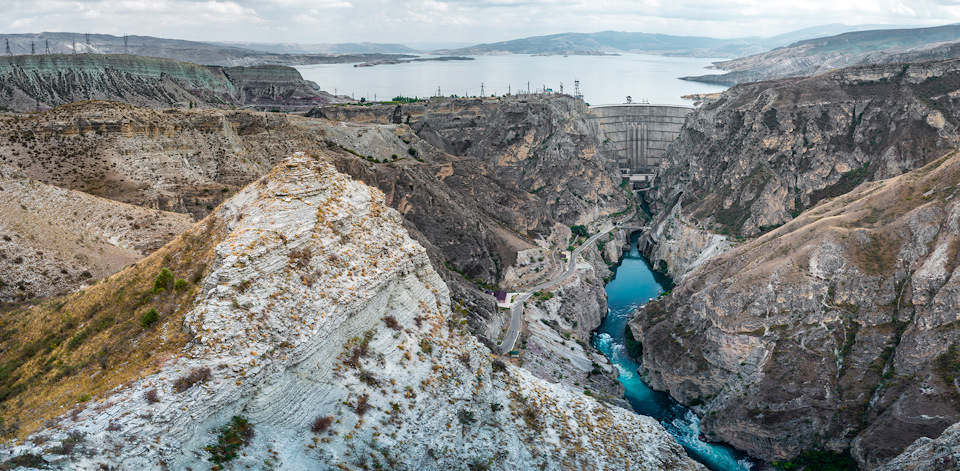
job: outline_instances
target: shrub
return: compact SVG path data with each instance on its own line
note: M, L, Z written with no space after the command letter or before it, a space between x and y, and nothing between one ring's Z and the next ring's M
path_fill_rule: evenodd
M140 323L141 323L141 327L145 328L149 327L157 322L159 318L159 312L154 308L152 308L142 315Z
M466 409L462 409L457 412L458 419L462 425L470 425L476 422L477 420L475 416L474 412Z
M492 364L492 368L494 372L505 372L507 369L506 364L502 361L498 359L499 360L494 360Z
M155 280L153 292L157 294L167 290L173 286L174 280L174 276L172 272L167 268L163 268L157 276Z
M211 454L210 461L218 465L232 461L237 457L240 449L248 445L252 440L254 436L254 430L252 425L245 418L238 416L234 416L229 424L220 428L216 443L205 446L203 449Z
M386 326L396 331L402 330L401 326L397 319L393 315L388 315L383 318L384 323L385 322Z
M417 155L416 149L412 148L412 147L408 149L408 154L414 157L418 156Z
M334 421L334 417L330 416L318 416L314 421L311 427L311 431L316 434L321 434L327 431L331 426Z
M354 410L356 414L362 417L362 416L373 407L369 403L369 395L364 394L359 396L358 396L356 405L354 406Z
M380 383L374 374L367 371L361 371L359 377L360 380L365 383L371 387L377 387Z
M173 286L174 290L179 292L182 291L186 290L189 286L188 282L185 279L181 278L177 279Z
M201 382L205 382L210 379L211 375L210 369L206 367L202 367L193 370L189 373L175 380L173 384L173 388L176 393L182 392L190 388L194 385Z
M431 342L427 339L422 339L419 344L423 352L428 355L432 354L433 347Z
M152 389L145 392L144 395L145 398L149 404L153 404L154 403L159 402L158 393L157 389Z
M0 470L10 470L22 467L44 469L48 463L48 462L39 455L27 453L26 454L18 455L0 463Z

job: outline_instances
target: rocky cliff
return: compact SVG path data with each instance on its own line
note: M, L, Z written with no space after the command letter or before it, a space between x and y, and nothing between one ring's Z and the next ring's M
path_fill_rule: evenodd
M8 56L0 59L0 109L20 111L34 111L76 101L92 99L117 101L148 107L245 107L286 111L303 111L324 103L337 102L336 98L303 79L295 69L282 66L234 67L225 69L161 58L125 55L76 54Z
M386 206L382 194L341 174L324 161L299 154L231 198L196 227L144 261L90 290L53 304L27 308L5 317L3 340L7 380L2 392L4 423L26 441L1 447L10 464L48 465L58 469L196 467L251 466L289 469L384 466L400 469L544 469L601 468L700 469L655 421L600 403L583 394L544 382L513 366L491 361L484 348L462 327L447 290L422 247L406 234L400 214ZM52 353L69 363L115 337L119 330L134 338L114 348L136 349L124 362L112 357L56 380L52 371L26 379ZM152 286L139 308L144 314L139 331L128 329L130 313L100 330L99 312L86 309L94 296L116 297ZM48 328L69 334L87 324L89 332L77 344L35 350L28 348L34 338L42 342ZM165 278L152 279L158 266L193 275L164 292ZM54 312L76 314L78 323L72 328L45 321ZM22 327L24 333L14 346L10 331ZM117 374L126 367L142 372L133 376ZM99 368L104 373L91 377L87 371Z
M630 327L644 348L642 372L653 387L665 390L703 415L704 433L768 460L782 460L807 450L850 451L863 468L875 468L895 456L918 438L935 436L960 419L957 385L957 331L955 276L959 248L955 191L960 180L960 159L952 151L956 146L955 61L846 69L811 79L770 82L735 87L690 118L687 128L667 154L654 198L658 212L654 235L647 242L648 253L663 261L680 282L670 295L639 310ZM730 239L716 231L747 238L731 249Z
M648 198L654 211L666 215L675 204L698 226L732 236L751 237L790 221L795 215L823 200L841 195L862 182L888 178L919 167L957 146L960 106L955 92L960 89L960 60L851 68L808 79L792 79L735 86L689 116L683 131L667 151Z

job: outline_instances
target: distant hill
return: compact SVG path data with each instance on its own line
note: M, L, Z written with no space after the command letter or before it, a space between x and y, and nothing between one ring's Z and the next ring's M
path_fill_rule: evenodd
M391 44L363 42L359 43L321 43L315 44L281 43L230 42L211 42L210 44L228 47L237 47L245 49L271 53L290 54L362 54L381 53L394 54L399 53L406 54L417 53L421 51L402 44Z
M204 65L231 66L276 65L294 65L328 63L351 63L394 58L396 56L376 53L367 54L275 53L233 46L213 44L202 42L134 35L123 37L104 34L89 34L65 32L42 32L44 33L0 34L0 40L8 40L13 55L45 54L48 50L52 54L94 53L99 54L128 54L141 56L167 58Z
M708 57L737 57L764 52L770 49L787 45L802 40L867 28L869 26L852 26L841 24L829 24L800 30L769 38L751 37L728 39L631 32L608 31L593 33L566 33L525 38L460 48L439 50L434 54L455 55L545 54L553 53L557 54L600 51L610 53L625 52L677 56Z
M928 28L906 28L850 32L833 36L800 41L788 46L752 56L715 63L716 68L730 71L728 73L690 77L684 79L711 83L734 84L796 76L809 76L821 74L837 68L860 65L902 62L960 57L960 24Z

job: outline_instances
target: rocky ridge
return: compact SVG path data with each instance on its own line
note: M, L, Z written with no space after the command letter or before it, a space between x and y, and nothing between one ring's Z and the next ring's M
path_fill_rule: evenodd
M630 325L634 335L644 346L642 373L653 387L664 390L704 415L701 425L707 436L727 442L765 460L783 460L809 449L850 450L865 468L877 467L902 451L917 437L933 436L960 419L955 381L957 331L955 280L958 240L955 193L960 181L960 162L954 153L902 175L877 182L864 182L845 195L820 202L783 226L703 261L667 297L640 310ZM691 253L703 257L693 239L704 240L701 220L679 218L675 212L664 223L692 233L685 238L695 249L687 251L688 268Z
M148 468L167 465L179 468L204 465L216 449L218 429L237 415L250 422L255 433L234 464L260 466L265 462L288 469L386 464L401 469L447 469L470 464L498 469L597 467L700 469L656 422L537 379L521 369L490 363L485 349L460 325L443 281L432 268L424 249L406 235L399 213L385 206L382 193L346 178L327 163L301 155L288 160L226 202L194 230L208 232L215 245L208 260L194 260L207 266L182 321L190 336L182 351L160 361L157 371L123 385L94 392L96 402L49 423L26 444L4 447L7 456L29 453L59 469L95 469L103 465ZM310 431L315 418L330 416L327 426ZM158 258L183 261L175 247ZM72 439L74 453L63 454L63 444ZM136 267L117 275L117 280L136 274ZM577 454L568 453L570 443L577 443ZM195 373L200 378L184 384Z
M709 83L736 84L781 78L819 75L840 68L876 64L889 64L938 59L956 59L959 46L957 40L960 29L956 24L927 28L888 29L848 32L833 36L802 40L784 47L780 47L749 56L714 63L714 67L729 72L683 78L689 80Z
M731 236L752 237L783 224L821 200L839 196L865 181L889 178L920 167L959 145L957 127L960 105L955 92L960 89L960 60L844 69L817 77L755 83L733 87L689 116L682 133L668 149L648 197L654 211L661 215L670 214L674 206L682 207L682 214L696 227Z
M220 68L161 58L125 55L76 54L11 55L0 59L0 109L19 111L35 111L81 100L93 99L118 101L146 107L201 107L243 107L262 110L305 111L320 104L339 102L338 98L320 90L316 84L304 80L296 69L283 66L264 66Z

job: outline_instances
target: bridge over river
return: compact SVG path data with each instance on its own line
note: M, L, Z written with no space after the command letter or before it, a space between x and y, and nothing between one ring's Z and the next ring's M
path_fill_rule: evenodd
M688 114L695 109L691 106L633 103L629 104L601 105L589 107L588 115L597 121L604 134L618 148L621 175L630 182L634 191L647 188L669 144L679 135Z

